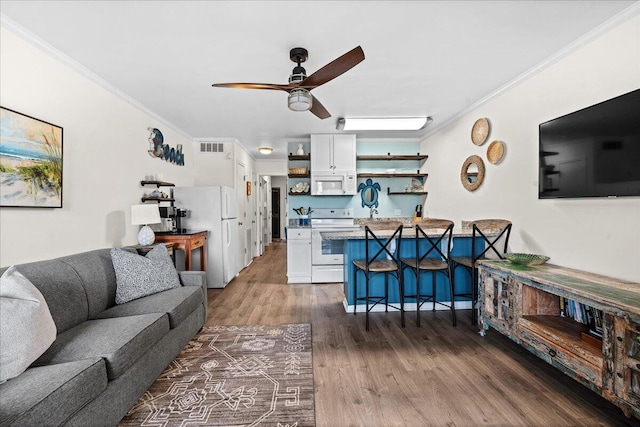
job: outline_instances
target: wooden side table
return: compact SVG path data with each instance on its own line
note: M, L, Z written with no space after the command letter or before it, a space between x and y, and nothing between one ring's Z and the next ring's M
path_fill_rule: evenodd
M138 254L144 256L150 251L157 246L157 244L153 244L148 246L136 245L132 246L137 250ZM166 247L168 252L172 259L175 266L175 252L176 242L156 242L157 243L164 243Z
M189 231L181 233L161 233L156 232L156 237L155 241L159 243L175 243L175 249L184 251L185 255L185 270L192 270L192 263L191 254L193 250L200 249L200 271L206 271L206 237L209 231Z

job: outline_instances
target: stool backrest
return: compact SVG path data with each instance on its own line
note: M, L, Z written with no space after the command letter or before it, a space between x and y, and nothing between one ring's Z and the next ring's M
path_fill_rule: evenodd
M487 253L491 253L490 250L497 255L500 259L504 259L503 255L507 250L508 243L512 224L510 220L496 219L484 219L471 222L473 228L472 235L472 263L479 259L484 258ZM485 247L479 254L476 250L476 238L482 238ZM499 241L504 235L504 245L501 252L498 247ZM495 236L486 236L489 234L495 234Z
M372 223L365 225L365 256L367 265L375 260L382 255L388 257L399 265L400 257L399 257L403 226L401 222L394 222L392 223L387 223L384 228L377 228L377 226ZM386 239L386 241L378 237L372 230L395 230L391 236ZM374 240L380 248L370 257L369 241ZM392 248L394 240L397 239L397 248ZM398 254L398 256L394 255L394 252ZM389 226L393 226L395 228L390 228Z
M448 262L452 243L452 232L454 225L453 221L442 219L425 219L415 224L416 236L416 266L422 260L432 254L440 257L443 261ZM428 243L425 251L421 253L419 249L421 240L426 240ZM446 248L443 253L442 246L445 242Z

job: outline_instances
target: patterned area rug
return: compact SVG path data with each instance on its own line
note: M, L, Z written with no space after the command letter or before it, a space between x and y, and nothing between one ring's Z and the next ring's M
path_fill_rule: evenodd
M161 375L121 422L119 426L256 426L293 427L315 426L314 393L311 338L311 326L307 324L290 324L275 326L226 326L204 327Z

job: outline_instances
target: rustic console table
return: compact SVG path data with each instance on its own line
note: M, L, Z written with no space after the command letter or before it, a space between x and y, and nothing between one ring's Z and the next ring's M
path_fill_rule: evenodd
M155 241L158 243L171 243L175 244L175 250L182 250L185 254L185 270L192 270L192 265L191 254L193 250L200 249L200 271L206 271L206 237L209 231L198 231L187 230L182 232L156 232L156 237Z
M480 261L479 266L479 321L482 336L491 327L503 334L621 408L626 415L640 418L640 284L623 281L548 264L534 267L520 267L505 261ZM588 326L563 315L565 300L571 300L588 307L598 310L602 321L602 339L593 338Z

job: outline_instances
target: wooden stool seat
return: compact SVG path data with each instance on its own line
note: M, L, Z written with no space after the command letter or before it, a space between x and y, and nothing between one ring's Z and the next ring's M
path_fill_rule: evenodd
M397 271L398 267L397 263L391 260L385 259L380 259L372 261L369 265L368 268L370 272L386 272ZM366 270L367 264L365 260L354 260L353 263L356 267L362 270Z
M439 259L431 258L420 259L416 268L416 258L404 258L400 260L405 265L414 269L427 270L429 271L434 270L446 270L448 267L448 263Z
M473 264L473 261L471 257L452 257L451 261L456 264L471 268Z

